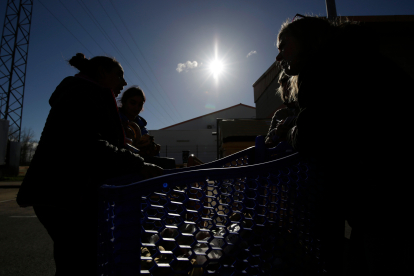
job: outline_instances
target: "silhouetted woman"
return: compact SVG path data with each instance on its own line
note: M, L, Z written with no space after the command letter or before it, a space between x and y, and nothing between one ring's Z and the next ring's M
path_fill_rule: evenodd
M122 67L114 58L99 56L89 59L79 53L70 59L69 64L79 70L78 74L66 78L59 84L49 100L51 108L36 151L17 196L17 203L23 207L32 206L38 218L47 230L54 243L54 255L56 266L56 275L97 275L97 204L98 188L105 179L136 173L138 177L145 178L162 174L162 169L150 164L146 164L140 156L125 149L125 139L115 99L126 84Z
M408 180L407 160L404 153L411 157L412 132L407 131L410 107L404 99L398 100L401 94L412 89L412 79L400 68L379 52L379 41L373 32L361 25L348 22L331 22L323 18L303 17L284 23L278 35L277 45L279 50L276 60L290 78L291 84L296 91L300 111L293 127L285 132L286 138L299 153L313 157L323 177L323 190L319 191L320 198L317 203L320 217L318 222L322 247L321 255L327 262L327 270L333 275L340 275L343 261L344 219L352 226L351 241L352 275L404 275L408 266L408 253L410 249L406 242L407 234L407 223L404 185Z

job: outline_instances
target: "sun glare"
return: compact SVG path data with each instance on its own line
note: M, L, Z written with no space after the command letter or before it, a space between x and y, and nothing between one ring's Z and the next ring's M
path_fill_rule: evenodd
M223 71L223 64L222 62L218 60L214 60L213 63L212 61L209 67L212 74L216 77Z

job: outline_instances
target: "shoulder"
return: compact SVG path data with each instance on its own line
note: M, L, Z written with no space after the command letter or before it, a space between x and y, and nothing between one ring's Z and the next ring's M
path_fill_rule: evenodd
M142 117L138 115L136 118L136 122L142 125L142 126L146 126L147 125L147 121Z
M89 97L102 96L106 94L111 94L109 89L100 86L90 81L77 77L66 77L57 87L55 91L59 91L66 92L72 97L81 98Z
M124 115L124 111L122 107L120 107L118 108L119 112L119 115L121 119L121 121L125 122L129 121L125 114Z
M66 77L57 87L48 102L52 105L56 103L67 104L73 104L75 103L80 106L85 105L89 107L94 106L99 106L99 103L95 102L107 101L112 98L112 94L110 90L102 87L90 81L77 77Z
M88 87L103 88L92 82L82 78L74 76L69 76L65 78L64 78L58 86L59 87L75 87L77 86Z

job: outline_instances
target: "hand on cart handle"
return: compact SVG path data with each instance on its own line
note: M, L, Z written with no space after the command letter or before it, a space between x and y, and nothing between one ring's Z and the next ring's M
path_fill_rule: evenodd
M140 173L144 178L145 179L147 179L159 176L164 174L164 170L160 167L156 165L148 163L144 163L144 166L141 168Z

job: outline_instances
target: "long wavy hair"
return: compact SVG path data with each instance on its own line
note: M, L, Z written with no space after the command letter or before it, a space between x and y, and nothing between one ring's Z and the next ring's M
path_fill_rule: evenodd
M359 26L358 22L351 22L347 18L330 21L328 19L316 16L306 16L293 21L288 19L283 23L277 37L278 42L282 35L288 34L294 37L298 41L301 52L298 56L305 61L304 62L322 47L326 45L334 35L337 38L338 34L343 37L340 41L351 43L355 43L355 41L362 40L366 42L371 40L363 36L367 33L356 27ZM298 75L289 77L290 94L288 98L292 101L296 101L299 88L298 87ZM369 42L364 44L369 48L375 43Z
M283 102L288 102L291 100L290 93L290 77L287 75L282 71L281 70L278 81L279 85L278 89L276 91L276 95L280 96Z

